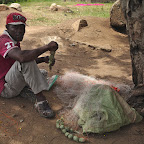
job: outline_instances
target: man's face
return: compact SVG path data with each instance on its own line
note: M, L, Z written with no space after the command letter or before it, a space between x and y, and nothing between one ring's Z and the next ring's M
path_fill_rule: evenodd
M23 40L23 37L25 33L25 25L23 24L17 25L13 25L9 24L7 25L6 26L7 30L10 35L14 40L18 42Z

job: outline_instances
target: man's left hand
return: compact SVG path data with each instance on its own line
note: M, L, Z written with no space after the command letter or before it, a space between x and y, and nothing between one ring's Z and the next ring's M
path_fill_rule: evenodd
M47 57L44 57L44 61L45 63L49 63L49 56L45 56ZM52 67L55 63L55 59L54 59L51 65Z

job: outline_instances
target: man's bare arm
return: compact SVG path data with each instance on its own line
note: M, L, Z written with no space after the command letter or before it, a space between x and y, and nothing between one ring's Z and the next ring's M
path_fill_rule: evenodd
M8 57L9 57L18 61L22 63L24 62L28 62L34 60L35 60L39 57L38 56L46 52L47 51L56 51L58 48L58 46L56 42L50 42L49 44L39 48L31 50L20 50L19 48L15 48L9 51L8 53Z
M45 62L45 63L49 63L49 56L44 56L46 57L39 57L35 59L35 60L37 64Z

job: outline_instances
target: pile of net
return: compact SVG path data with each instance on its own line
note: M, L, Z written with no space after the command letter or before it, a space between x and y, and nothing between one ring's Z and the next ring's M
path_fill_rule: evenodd
M142 116L141 116L137 113L135 109L131 108L122 97L121 95L129 96L128 95L131 89L128 85L116 84L106 81L83 75L76 72L68 72L64 75L59 77L59 80L57 81L57 85L54 90L56 93L58 97L65 105L65 109L62 110L59 114L60 117L63 117L65 125L71 127L77 131L81 131L83 133L101 133L114 131L125 125L132 123L140 122L142 120Z

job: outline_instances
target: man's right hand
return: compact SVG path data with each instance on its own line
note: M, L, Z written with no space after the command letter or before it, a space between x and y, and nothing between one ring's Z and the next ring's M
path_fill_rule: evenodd
M58 44L56 42L52 41L46 46L48 46L48 50L51 51L56 51L58 48Z

